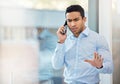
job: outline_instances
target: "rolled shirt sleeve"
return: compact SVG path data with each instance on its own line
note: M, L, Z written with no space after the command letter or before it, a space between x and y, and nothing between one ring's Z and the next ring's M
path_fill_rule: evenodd
M113 66L112 55L109 48L108 44L104 37L101 36L98 40L97 43L97 52L102 56L103 60L103 68L97 70L101 73L106 73L111 74L113 71Z

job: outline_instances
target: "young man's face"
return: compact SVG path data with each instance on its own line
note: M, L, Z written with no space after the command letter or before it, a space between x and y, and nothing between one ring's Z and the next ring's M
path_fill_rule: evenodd
M78 37L81 32L85 29L85 25L86 19L84 16L83 19L80 13L80 12L71 12L66 14L67 24L73 34L77 37Z

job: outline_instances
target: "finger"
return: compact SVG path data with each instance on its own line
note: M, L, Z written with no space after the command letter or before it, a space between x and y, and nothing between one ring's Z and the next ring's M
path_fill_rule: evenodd
M99 61L102 61L103 59L101 55L99 55Z
M96 59L99 60L101 59L101 54L100 56L97 52L96 57Z
M97 52L96 53L96 59L99 59L99 56Z
M63 35L63 31L64 31L63 27L60 27L57 32L57 35Z
M83 61L87 62L93 66L96 66L95 62L92 60L85 60Z
M63 26L60 31L60 33L64 34L63 33L65 34L65 30Z
M91 60L85 60L83 61L91 63L93 61Z
M94 55L94 59L97 59L97 52L95 52Z
M61 31L61 28L62 30L64 26L62 26L57 30L60 31Z
M100 58L98 53L97 52L96 57L99 61Z
M94 54L94 59L96 59L96 51Z
M103 59L102 58L101 54L100 56L99 54L99 60Z
M102 58L103 57L99 56L98 62L102 62Z

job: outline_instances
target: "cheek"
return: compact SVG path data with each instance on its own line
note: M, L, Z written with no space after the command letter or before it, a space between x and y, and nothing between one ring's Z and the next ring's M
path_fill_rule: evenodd
M82 23L78 23L78 25L77 26L81 28L83 25Z
M78 21L77 23L79 26L83 24L83 21L79 20L81 21Z
M84 22L82 21L79 23L81 28L82 27L84 26Z

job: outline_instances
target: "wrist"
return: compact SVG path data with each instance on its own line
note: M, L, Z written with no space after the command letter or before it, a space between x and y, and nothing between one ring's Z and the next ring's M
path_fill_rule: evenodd
M61 44L65 42L63 41L62 41L59 40L56 42Z
M99 69L103 68L103 64L101 67L97 67L95 68Z

